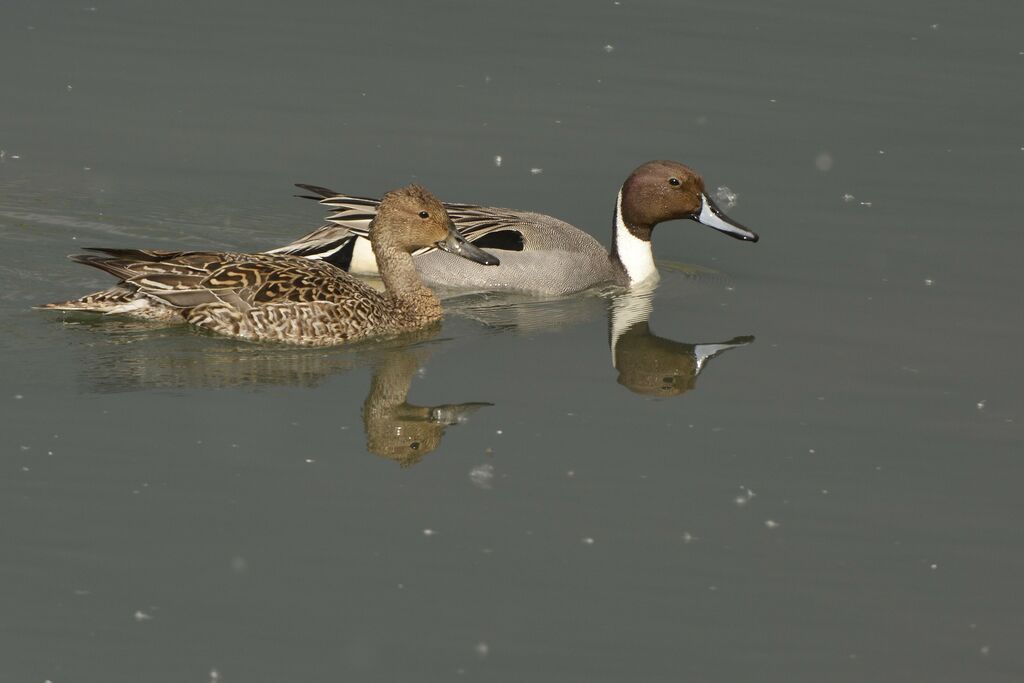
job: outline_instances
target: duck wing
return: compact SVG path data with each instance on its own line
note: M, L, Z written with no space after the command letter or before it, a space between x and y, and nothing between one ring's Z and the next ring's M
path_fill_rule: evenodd
M179 252L148 250L90 249L99 253L74 256L73 260L102 269L120 278L122 286L129 288L138 294L178 309L192 308L204 304L222 304L243 311L275 303L345 303L357 299L375 301L382 296L373 289L325 264L296 257L214 252Z
M351 246L356 238L368 238L370 224L376 215L379 199L340 194L326 188L312 185L298 184L297 186L314 194L299 196L315 200L333 211L326 217L326 225L284 246L269 250L265 253L301 256L308 259L327 260ZM522 238L519 228L524 222L523 217L511 210L456 203L444 203L445 208L460 233L470 242L477 242L489 235L507 231L516 234L502 241L513 245L518 243L521 250ZM431 247L418 250L415 255L437 250Z

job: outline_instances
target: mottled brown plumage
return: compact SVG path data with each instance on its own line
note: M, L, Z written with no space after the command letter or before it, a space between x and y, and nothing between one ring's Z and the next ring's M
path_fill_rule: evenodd
M455 230L441 203L423 188L413 185L385 194L369 232L386 290L383 294L328 264L293 256L220 252L183 252L119 249L91 249L96 253L71 257L75 261L97 267L122 279L115 287L67 302L44 305L40 308L121 314L146 319L181 320L213 332L252 341L273 341L307 345L332 345L366 337L394 334L422 327L440 319L443 311L435 294L421 283L410 253L426 246L435 246L488 265L498 260L465 242Z

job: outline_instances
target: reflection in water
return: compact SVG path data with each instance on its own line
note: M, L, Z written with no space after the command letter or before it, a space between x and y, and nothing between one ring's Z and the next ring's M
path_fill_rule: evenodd
M315 386L330 376L370 363L374 367L369 391L361 409L369 451L408 467L438 447L447 427L465 422L472 413L492 403L480 402L418 406L406 402L413 378L429 357L432 348L426 344L437 335L440 325L387 340L332 349L299 349L292 347L241 343L217 338L206 339L182 326L166 326L159 323L104 320L102 326L84 317L68 324L93 330L106 345L94 342L85 347L91 362L83 365L83 378L90 391L106 393L154 388L224 388L275 385Z
M649 319L651 312L651 292L625 293L612 300L609 312L609 339L612 355L612 364L619 371L618 382L635 393L667 397L679 395L695 388L697 378L707 362L727 350L752 343L754 336L741 336L719 343L697 344L678 342L654 335L650 330Z
M470 295L445 301L449 309L482 323L493 330L526 333L561 330L606 314L608 318L609 336L613 366L618 372L618 382L635 393L667 397L682 394L695 388L697 378L709 360L730 349L754 342L754 336L740 336L718 343L689 343L673 341L653 334L649 325L655 285L637 286L630 289L611 288L586 295L563 298L541 299L524 295ZM677 265L675 270L691 275L689 271Z
M376 454L395 460L404 468L415 464L425 455L436 449L448 426L464 422L481 407L494 404L482 402L420 406L409 404L407 398L413 377L428 353L425 349L397 349L381 356L375 367L369 393L363 405L362 414L368 449Z

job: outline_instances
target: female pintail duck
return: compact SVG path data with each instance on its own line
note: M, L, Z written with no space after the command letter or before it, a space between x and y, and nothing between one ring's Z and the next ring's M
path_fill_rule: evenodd
M415 253L415 259L422 278L431 285L474 290L509 290L551 295L567 294L605 283L628 286L656 279L658 273L652 256L651 237L655 225L673 219L692 219L740 240L757 242L758 235L727 217L708 196L701 176L688 167L674 161L650 161L635 169L619 190L615 206L612 247L610 253L591 235L561 220L542 214L464 204L445 204L446 208L463 235L477 246L498 251L502 262L499 268L486 268L453 259L430 246ZM328 225L288 245L266 252L302 256L326 261L353 273L377 273L377 264L366 240L369 225L378 209L378 200L340 195L328 189L306 185L299 186L320 196L310 197L337 211L328 217Z
M441 203L423 188L413 185L385 194L367 231L386 290L383 294L327 263L286 255L198 252L175 252L122 249L92 249L100 254L71 256L72 260L104 270L122 279L115 287L74 300L41 306L50 309L121 314L152 319L181 320L210 331L251 341L274 341L308 345L330 345L372 336L393 334L424 327L441 319L442 311L438 298L419 279L410 253L426 248L436 248L488 266L498 265L498 259L466 241L458 232Z

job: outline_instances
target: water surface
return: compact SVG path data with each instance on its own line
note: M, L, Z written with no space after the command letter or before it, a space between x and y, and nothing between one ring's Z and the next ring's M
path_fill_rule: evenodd
M1021 518L1020 282L1023 74L1020 3L668 3L219 3L208 6L13 1L0 10L0 229L2 406L0 680L7 681L705 681L1020 681L1024 674L1019 578L1024 570ZM455 300L441 329L388 343L315 350L251 346L170 327L54 316L29 308L106 285L105 275L64 260L83 245L263 250L318 226L320 207L289 196L300 181L369 196L417 180L443 198L551 212L608 240L615 193L630 169L650 158L680 159L738 196L730 215L762 234L758 245L736 242L688 221L661 225L653 238L663 277L654 294L587 296L549 302L481 296Z

